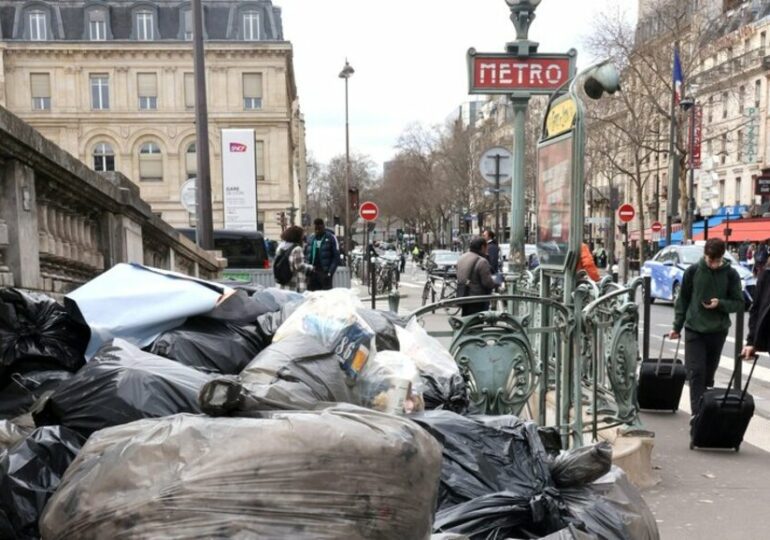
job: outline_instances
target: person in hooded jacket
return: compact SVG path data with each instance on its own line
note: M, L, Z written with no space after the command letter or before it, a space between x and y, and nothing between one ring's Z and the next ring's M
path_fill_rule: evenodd
M758 352L766 352L770 351L770 271L766 267L759 275L752 305L751 304L746 344L742 352L744 358L750 359Z
M309 238L306 250L306 259L313 268L308 277L308 290L329 290L333 288L333 276L340 262L340 254L338 240L332 231L325 227L324 221L318 217L314 222L314 234Z
M484 238L477 237L470 241L469 250L458 259L457 267L458 297L467 296L479 296L491 294L496 289L497 284L493 278L489 262L486 257L486 251L487 245ZM490 309L489 302L462 304L462 317Z
M680 292L675 305L675 316L672 330L668 336L672 339L679 339L683 328L686 329L685 338L685 369L690 388L691 411L694 417L699 411L700 399L707 387L714 387L714 379L723 347L731 324L730 313L738 313L744 309L744 301L741 288L741 280L736 270L723 258L726 248L725 242L718 238L711 238L705 243L704 256L698 263L690 265L684 272Z
M289 264L292 274L291 280L286 284L277 284L280 288L302 293L306 290L306 273L313 270L313 266L309 264L305 263L303 243L304 235L304 230L298 226L290 226L281 234L281 242L276 251L276 257L287 250L291 250L289 254Z

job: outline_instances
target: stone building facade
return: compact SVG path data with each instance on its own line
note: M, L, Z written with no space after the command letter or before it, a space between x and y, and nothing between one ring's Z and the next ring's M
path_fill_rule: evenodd
M182 185L196 174L191 2L169 0L143 1L22 1L0 0L0 104L17 114L46 137L98 171L119 171L139 185L142 198L150 203L153 211L174 226L189 226L193 219L179 202ZM223 196L220 137L224 128L247 128L256 130L258 221L269 237L276 238L281 231L274 214L292 209L299 218L306 201L305 135L294 75L292 44L283 38L281 10L269 1L207 0L203 2L214 228L223 228Z

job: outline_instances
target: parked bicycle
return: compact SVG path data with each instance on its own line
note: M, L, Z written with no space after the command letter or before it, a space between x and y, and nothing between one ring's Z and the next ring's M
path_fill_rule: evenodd
M429 273L424 287L422 293L422 306L446 299L457 297L457 280L455 276L450 276L443 274ZM461 310L460 306L445 308L448 315L455 315L459 314Z

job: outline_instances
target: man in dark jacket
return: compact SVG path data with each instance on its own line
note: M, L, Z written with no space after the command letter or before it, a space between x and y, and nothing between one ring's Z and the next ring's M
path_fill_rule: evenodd
M306 259L313 268L308 277L307 289L311 291L320 290L328 290L332 288L333 276L339 264L340 256L337 238L332 231L326 228L323 219L317 218L314 222L314 234L310 238L306 247Z
M730 326L730 313L741 312L744 308L740 278L736 270L732 268L729 262L723 259L726 247L724 241L718 238L712 238L706 242L703 259L687 268L683 277L680 294L675 304L675 317L670 339L679 339L682 328L686 328L685 343L685 366L690 388L691 411L694 417L698 412L700 399L707 387L713 387L715 374L718 367L722 349Z
M742 353L745 358L749 359L757 352L765 352L770 351L770 270L766 269L759 274L753 302L750 310L749 327L745 346Z
M500 248L497 242L495 233L489 229L485 229L482 234L482 236L486 242L487 255L486 257L489 262L492 276L497 286L502 285L503 279L500 256Z
M457 265L458 296L474 296L490 294L497 286L492 276L489 262L486 258L486 243L483 238L477 237L470 241L469 251L459 258ZM462 305L462 315L465 316L489 309L489 302L479 302Z

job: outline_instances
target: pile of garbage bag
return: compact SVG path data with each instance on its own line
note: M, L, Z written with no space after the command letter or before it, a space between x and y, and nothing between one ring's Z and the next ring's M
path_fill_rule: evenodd
M267 287L234 288L136 264L118 265L66 296L64 306L47 297L0 288L0 538L266 538L435 539L657 539L656 523L638 492L611 462L611 447L599 445L561 452L559 434L513 416L469 416L469 388L451 354L416 321L364 307L351 290L339 289L301 294Z
M437 442L414 423L394 415L386 415L351 406L340 406L317 411L271 413L261 418L210 418L186 415L137 422L103 430L91 437L67 472L57 492L50 501L41 520L41 531L45 539L82 539L171 537L182 538L275 538L364 539L425 538L430 534L442 453Z

